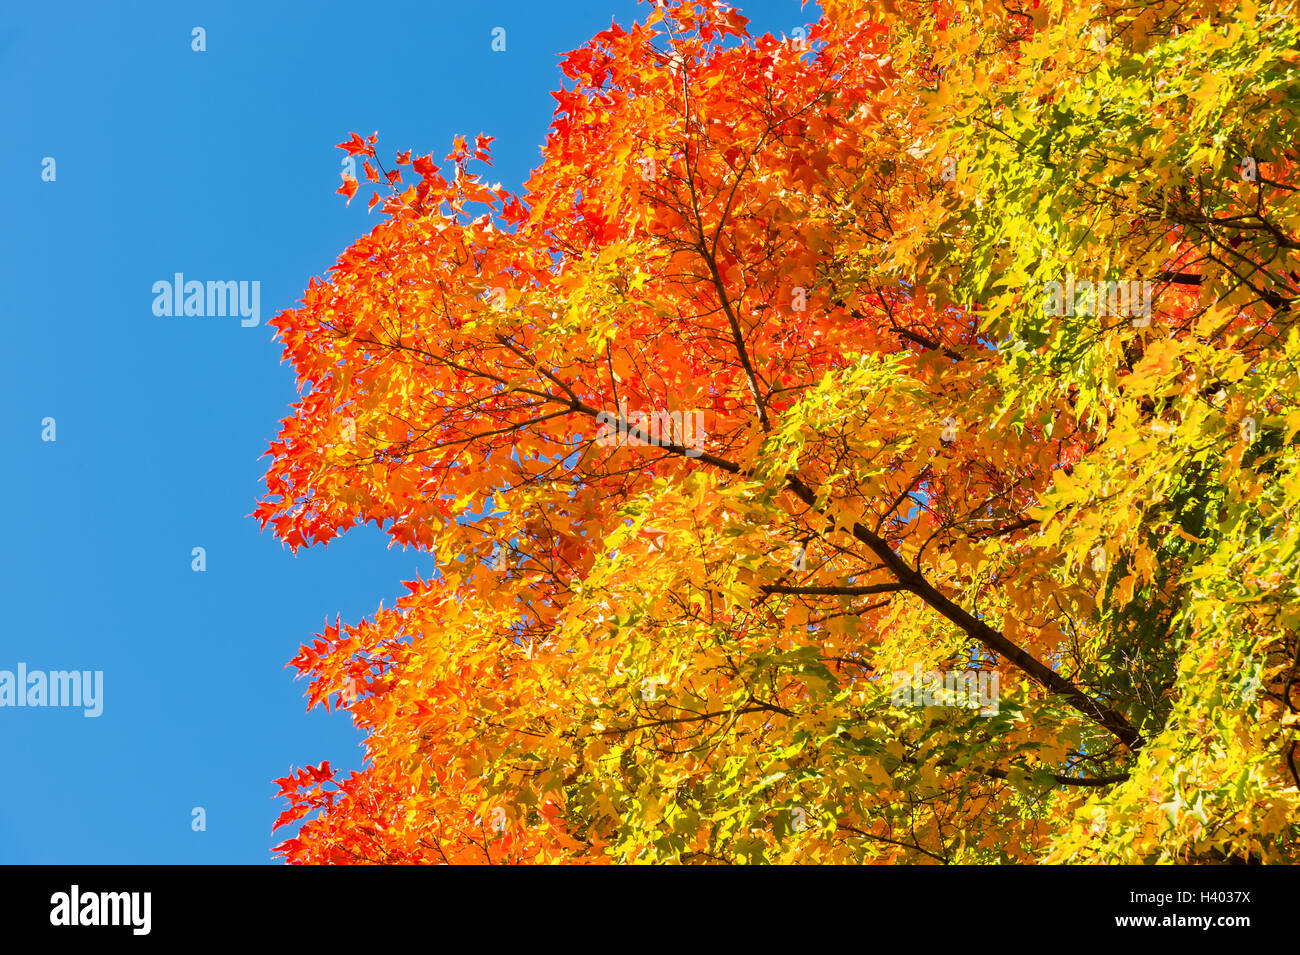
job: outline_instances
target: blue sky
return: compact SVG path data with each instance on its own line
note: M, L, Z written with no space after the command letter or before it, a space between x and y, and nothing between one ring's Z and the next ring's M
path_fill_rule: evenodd
M329 620L357 621L404 592L399 581L433 572L426 556L395 548L372 526L294 556L248 517L261 493L266 449L296 392L267 322L374 222L363 203L335 196L347 133L378 133L385 162L397 148L445 156L455 135L493 134L494 178L515 189L537 163L560 80L557 57L610 24L644 18L647 9L627 1L559 3L132 3L8 4L0 17L5 227L0 233L6 368L0 380L1 489L10 515L0 538L0 669L103 671L103 714L87 719L81 709L0 707L0 863L261 863L273 861L276 778L307 762L359 768L361 739L345 716L305 712L304 687L284 665ZM188 279L260 282L260 323L244 328L238 318L156 317L152 285L179 272ZM816 15L793 0L738 4L756 32L789 33ZM506 51L491 51L492 28L506 29ZM206 548L206 571L191 570L193 547ZM191 50L193 27L205 29L206 52ZM195 806L206 811L206 831L190 826ZM42 440L45 418L55 419L55 441ZM42 181L44 158L54 158L54 181Z

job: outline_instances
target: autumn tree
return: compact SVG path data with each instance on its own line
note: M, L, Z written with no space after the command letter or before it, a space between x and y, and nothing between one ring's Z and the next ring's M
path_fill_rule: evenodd
M342 143L365 171L339 192L364 192L383 218L274 322L302 393L276 440L258 519L295 550L368 522L436 560L437 572L371 618L326 629L293 662L310 680L310 704L343 707L366 734L367 761L358 773L311 766L279 781L298 833L278 847L288 862L1006 862L1295 861L1300 689L1300 389L1297 9L1293 3L1166 2L1105 6L1046 0L1026 4L829 0L805 39L749 35L744 17L712 0L650 6L645 22L606 30L562 60L565 78L541 163L517 195L483 178L491 137L456 141L444 167L405 151L385 166L372 136ZM932 674L956 674L994 696L934 695Z

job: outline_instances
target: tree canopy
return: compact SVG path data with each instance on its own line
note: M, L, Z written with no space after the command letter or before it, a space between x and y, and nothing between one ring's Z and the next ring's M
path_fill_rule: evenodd
M274 322L302 394L274 441L258 520L296 550L374 521L394 543L428 552L438 571L371 618L326 628L292 662L310 680L309 705L344 708L366 735L366 763L355 773L312 765L278 781L297 833L277 848L288 862L1295 862L1300 791L1300 370L1300 208L1296 180L1300 101L1300 18L1291 2L990 3L828 0L804 37L751 36L743 15L713 0L650 5L644 22L611 27L562 59L564 83L539 166L517 194L487 180L491 136L457 140L443 164L402 151L386 166L371 135L340 144L363 168L339 192L368 195L381 220ZM959 673L986 692L977 706L931 692L933 675Z

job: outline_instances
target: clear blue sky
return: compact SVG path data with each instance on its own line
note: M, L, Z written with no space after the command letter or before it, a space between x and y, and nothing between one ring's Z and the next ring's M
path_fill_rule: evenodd
M272 861L272 822L281 809L272 780L308 762L360 767L360 737L345 716L305 711L304 687L284 665L330 619L359 620L404 592L399 581L433 572L423 554L393 549L373 526L294 556L248 517L261 493L265 451L296 392L267 322L373 223L363 203L335 196L346 134L378 132L385 162L396 148L445 156L455 135L493 134L494 178L515 189L537 163L560 80L556 57L617 20L643 19L648 9L624 0L490 3L397 2L374 5L315 2L6 4L0 18L5 226L1 235L5 371L0 377L0 485L9 515L0 538L0 670L103 670L103 714L89 719L78 709L0 707L0 863L260 863ZM152 285L178 272L190 279L260 281L261 324L242 328L238 318L156 318ZM794 0L738 4L757 32L789 33L817 15ZM191 549L206 548L206 572L191 571ZM506 52L491 51L491 30L506 28ZM190 50L195 26L206 29L206 52ZM191 830L192 810L205 809L207 831ZM42 181L43 158L55 159L55 181ZM56 420L56 441L41 440L46 417Z

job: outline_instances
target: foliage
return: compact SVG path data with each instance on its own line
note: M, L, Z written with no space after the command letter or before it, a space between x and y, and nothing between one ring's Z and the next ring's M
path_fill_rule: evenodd
M365 768L345 776L322 764L278 781L299 832L278 847L288 862L1295 862L1300 714L1300 392L1297 12L1294 3L1154 2L1124 6L828 0L807 41L750 35L739 12L699 1L653 7L644 23L608 29L568 56L542 163L517 195L469 170L490 160L490 137L455 141L446 178L429 155L382 165L374 136L345 142L384 218L275 322L303 394L275 441L259 521L296 550L368 522L436 559L438 573L368 620L328 628L292 662L310 681L310 705L342 706L367 735ZM895 672L996 671L997 712L895 703ZM1053 300L1051 282L1151 282L1150 318ZM705 437L664 425L654 445L645 412L702 412Z

